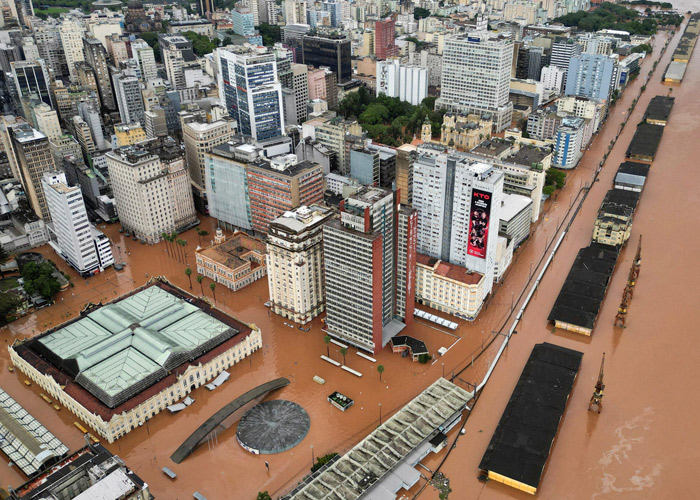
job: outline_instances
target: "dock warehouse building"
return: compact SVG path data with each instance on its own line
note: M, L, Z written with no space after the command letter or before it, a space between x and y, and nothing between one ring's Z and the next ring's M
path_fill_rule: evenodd
M415 465L431 452L439 452L447 442L446 433L461 421L462 413L474 395L443 378L440 378L360 442L347 453L284 497L283 500L394 500L401 489L409 489L419 481L421 475Z
M546 343L535 345L518 381L479 466L489 478L533 495L537 492L543 473L579 369L583 355L581 352Z
M262 347L261 333L255 325L240 322L160 278L154 278L145 285L104 305L88 304L79 316L34 338L17 341L9 348L11 361L48 394L72 412L110 443L139 426L198 387L212 381L224 370Z

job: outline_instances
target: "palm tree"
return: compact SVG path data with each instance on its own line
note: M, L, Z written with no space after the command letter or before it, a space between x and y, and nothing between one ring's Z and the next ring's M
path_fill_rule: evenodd
M166 247L168 250L169 255L170 253L169 247L168 244L169 238L167 233L163 232L161 235L161 237L166 243Z
M189 280L189 284L190 290L192 290L192 286L191 277L192 271L189 266L185 270L185 274L186 274Z
M383 373L385 368L384 367L383 365L378 365L377 368L377 370L379 374L380 382L382 379L382 373Z
M178 244L182 247L183 251L183 257L186 262L187 257L186 248L185 248L188 243L187 240L181 239L179 241L178 239Z
M330 359L329 347L330 341L331 343L331 338L329 335L325 335L323 339L325 344L327 345L327 355Z
M213 297L216 303L215 290L216 286L216 282L212 282L210 285L210 289L212 290L213 296Z
M196 278L196 280L200 285L202 295L204 295L203 291L203 287L202 282L204 278L202 275L198 275Z
M205 230L200 230L202 231L198 231L198 233L200 237L200 241L201 243L201 238L208 236L210 234L209 232ZM202 244L204 244L203 242Z
M348 350L346 347L342 347L340 350L340 352L343 357L343 362L344 366L346 364L345 359L346 353L347 355Z

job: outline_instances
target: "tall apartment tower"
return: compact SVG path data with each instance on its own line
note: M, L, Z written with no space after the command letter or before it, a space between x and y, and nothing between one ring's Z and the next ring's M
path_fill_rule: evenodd
M58 78L63 78L68 76L68 68L65 53L61 41L58 24L32 23L33 27L33 37L36 42L36 48L39 53L39 57L45 62L47 73L51 78L49 81ZM23 47L26 56L27 56L27 47ZM27 61L33 61L30 57L26 57Z
M395 43L395 23L393 18L375 22L375 36L374 47L376 59L379 61L385 60L391 57L398 57L399 51Z
M85 59L83 48L83 37L86 31L83 24L74 19L65 19L59 28L59 32L65 55L69 73L71 80L76 79L75 64L80 61L84 61Z
M32 94L38 95L43 102L53 107L53 102L50 87L50 78L44 62L42 59L35 61L19 61L10 63L14 81L19 97L23 97L27 98Z
M513 42L509 37L486 31L456 35L446 38L443 56L442 81L441 95L436 102L436 107L463 114L479 114L487 112L492 114L495 131L500 131L510 126L513 106L509 99L510 82L513 52Z
M600 99L609 101L611 94L614 89L617 72L616 63L615 59L604 55L584 53L580 55L572 57L570 61L566 79L565 94L593 99Z
M86 275L95 273L114 263L109 240L91 226L87 214L80 186L69 186L64 172L47 172L43 174L42 185L52 220L49 230L51 236L50 243L57 253L61 256L82 275Z
M417 156L416 147L409 144L405 144L397 148L396 169L396 189L400 194L400 204L412 205L413 201L413 166Z
M94 71L101 104L111 111L113 111L117 109L111 83L106 49L103 45L97 38L89 37L83 38L83 48L85 56L85 60Z
M142 39L137 39L131 43L132 57L135 61L140 74L140 78L145 82L156 79L157 77L157 68L153 49Z
M582 46L578 44L571 38L560 37L556 37L552 45L550 63L551 66L555 66L564 70L564 80L566 80L566 74L568 70L571 58L580 55L582 51Z
M487 276L489 291L493 281L501 202L503 195L504 174L491 165L472 162L459 156L441 154L433 157L422 155L414 163L413 205L418 212L417 235L417 252L438 259L462 266Z
M205 173L205 153L210 152L213 148L230 140L235 135L234 124L233 120L224 120L211 123L207 123L191 122L183 124L182 133L186 156L186 161L191 181L193 183L194 189L198 194L199 201L204 199L206 191Z
M340 220L331 220L323 227L324 266L326 294L326 322L329 335L367 351L376 353L408 324L412 322L415 291L416 233L417 215L415 209L399 207L398 194L384 189L364 187L341 203Z
M45 135L49 141L54 141L63 135L57 112L46 103L40 102L40 104L32 107L32 120L37 129Z
M185 164L184 153L174 141L166 138L153 140L117 149L106 154L107 167L120 220L124 228L134 233L136 237L150 244L159 242L163 233L181 232L190 228L198 223L194 206L190 181Z
M115 94L122 123L131 123L136 122L143 123L145 110L139 80L132 70L124 70L120 72L113 73L112 77L113 81Z
M246 167L247 175L247 183L250 203L252 226L255 231L267 233L270 222L286 212L302 205L311 205L323 201L324 181L322 165L307 161L297 162L297 155L285 155L270 159L248 163Z
M323 224L333 217L333 210L319 205L303 206L288 212L270 223L267 239L267 262L269 293L273 312L300 324L305 324L325 310L325 300L322 233Z
M219 70L218 80L222 105L227 108L230 116L237 121L240 133L251 136L257 140L264 140L283 135L285 127L283 116L282 88L278 78L276 58L275 54L258 49L251 51L243 49L218 49L216 53Z
M51 217L42 186L42 180L44 172L51 172L56 170L53 156L50 149L48 137L26 124L19 124L8 128L12 152L8 152L8 156L13 155L13 160L20 175L20 180L34 212L47 223L51 222Z
M308 66L301 64L292 64L291 68L292 72L292 88L294 92L294 99L296 111L296 117L299 125L307 120L307 104L309 100L308 83Z

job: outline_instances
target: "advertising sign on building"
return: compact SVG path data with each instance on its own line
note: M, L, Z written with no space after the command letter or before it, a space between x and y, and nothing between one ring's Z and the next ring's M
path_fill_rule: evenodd
M469 227L469 235L467 249L468 254L474 256L484 259L486 256L486 249L488 238L489 225L491 205L491 193L476 189L473 189L471 203Z

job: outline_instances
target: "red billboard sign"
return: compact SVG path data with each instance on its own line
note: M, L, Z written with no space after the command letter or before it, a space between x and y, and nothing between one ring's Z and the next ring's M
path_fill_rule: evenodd
M468 255L475 256L484 259L486 255L490 217L491 199L492 195L490 193L473 188L471 202L469 226L469 232L467 248Z

